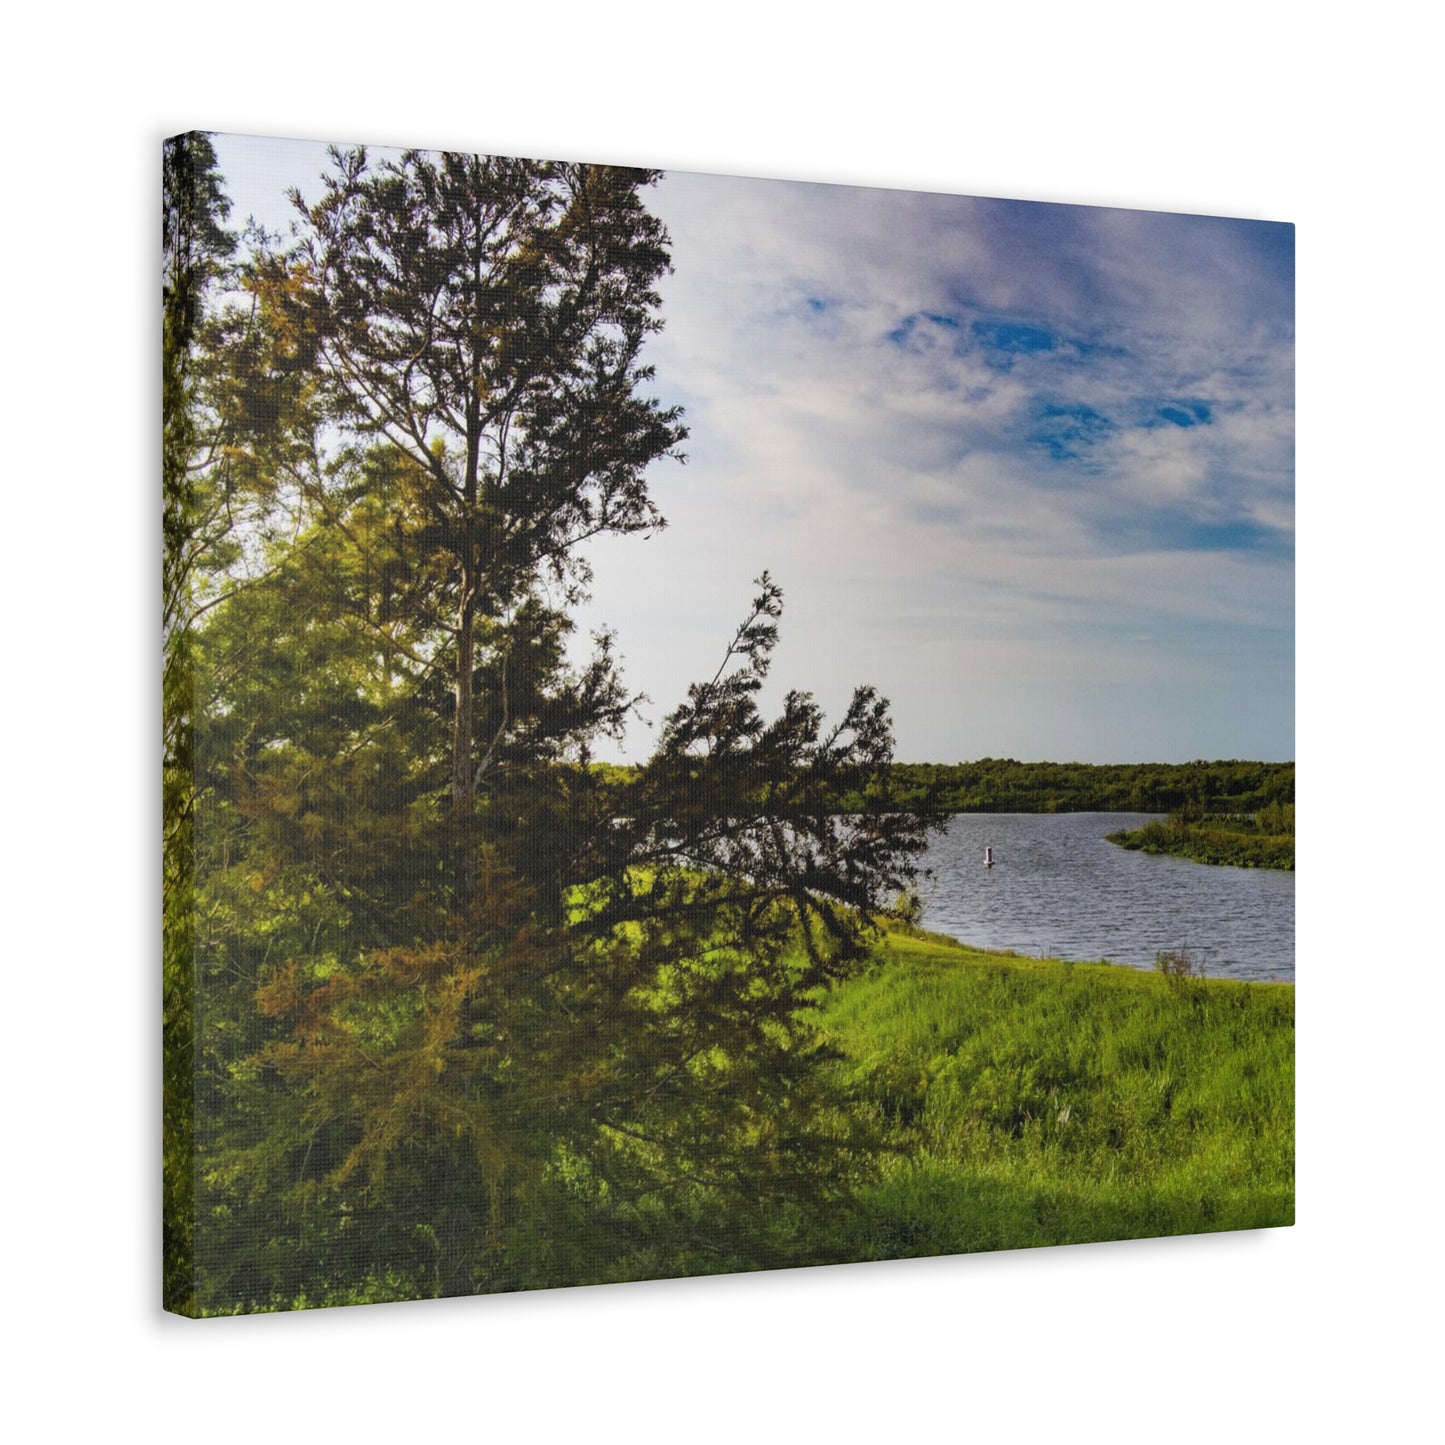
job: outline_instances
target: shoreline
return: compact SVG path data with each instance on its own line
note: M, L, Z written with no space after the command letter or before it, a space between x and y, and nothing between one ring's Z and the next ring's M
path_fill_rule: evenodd
M1176 857L1207 866L1220 866L1294 873L1295 865L1293 832L1281 833L1245 832L1237 826L1225 827L1214 825L1206 818L1193 823L1171 818L1167 821L1155 821L1137 829L1120 831L1105 835L1107 841L1118 847L1151 855Z

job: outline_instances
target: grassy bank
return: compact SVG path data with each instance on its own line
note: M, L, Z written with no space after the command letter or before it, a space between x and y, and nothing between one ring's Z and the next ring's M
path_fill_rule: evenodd
M1172 817L1167 821L1153 821L1138 829L1107 834L1108 841L1125 848L1152 854L1167 854L1206 864L1293 871L1295 866L1294 837L1292 826L1289 831L1270 832L1262 830L1258 823L1249 820L1210 818L1192 821Z
M885 1124L898 1153L864 1194L839 1246L842 1255L877 1259L1290 1224L1293 1220L1293 986L1167 977L1109 965L1070 964L983 953L931 935L890 933L873 971L836 991L823 1012L828 1036L843 1058L838 1067Z

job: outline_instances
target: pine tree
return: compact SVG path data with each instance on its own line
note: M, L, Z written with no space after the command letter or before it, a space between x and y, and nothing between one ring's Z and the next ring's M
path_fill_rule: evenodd
M604 635L586 666L566 661L588 537L660 527L644 472L682 440L680 416L647 396L641 344L660 323L654 283L667 266L666 234L640 201L652 173L416 153L374 171L362 151L341 154L298 250L258 253L243 270L252 303L215 322L208 385L229 471L258 507L222 550L246 585L218 588L197 631L198 783L205 801L196 840L206 895L196 946L208 997L199 1060L208 1228L199 1250L211 1307L470 1292L827 1258L823 1219L868 1165L872 1141L816 1036L810 1005L865 957L872 918L909 883L922 829L908 815L836 816L837 797L869 792L892 757L887 704L864 687L831 731L808 695L793 691L771 721L756 706L776 641L782 593L768 576L718 666L669 717L649 764L620 780L591 765L592 749L633 707Z
M326 193L313 206L294 196L310 227L304 249L284 274L301 280L291 299L331 418L362 436L385 438L411 465L430 540L447 563L438 583L446 604L454 699L451 794L457 816L467 816L479 785L474 685L479 633L525 599L542 571L574 586L586 579L578 547L594 536L651 530L662 524L644 481L647 465L673 451L684 435L677 412L642 394L652 372L638 361L643 342L658 327L656 282L667 268L667 234L641 201L654 172L469 155L412 153L375 169L363 149L334 153Z

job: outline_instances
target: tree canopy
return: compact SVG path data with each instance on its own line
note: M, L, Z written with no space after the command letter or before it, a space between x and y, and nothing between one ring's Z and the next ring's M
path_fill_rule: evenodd
M264 291L295 337L293 359L317 379L319 412L357 437L387 442L401 460L415 511L397 532L397 573L411 577L421 562L432 568L428 621L451 636L454 713L451 789L455 807L463 812L477 791L474 672L478 625L505 623L545 573L574 589L586 579L579 546L594 536L655 529L662 521L647 492L645 468L674 449L684 436L678 413L643 393L652 372L638 361L644 339L659 327L656 282L668 265L665 232L641 201L654 172L414 151L374 169L360 149L333 153L335 167L323 196L312 205L293 196L309 227L301 250L265 275Z
M605 634L583 664L568 661L591 537L660 528L647 469L679 454L681 415L656 397L643 343L658 327L669 239L643 203L653 172L417 152L375 167L362 150L335 153L322 196L298 203L299 240L289 249L257 240L186 350L198 382L187 408L211 429L192 490L224 499L190 633L194 718L195 1161L202 1183L190 1309L226 1309L516 1288L807 1260L810 1218L841 1198L877 1143L828 1065L813 1016L821 991L860 965L872 919L909 885L924 829L911 814L838 815L837 795L866 790L892 759L887 703L865 686L831 727L807 693L791 690L772 719L758 707L778 635L783 592L766 572L738 629L665 720L653 758L619 780L593 765L593 749L634 707Z

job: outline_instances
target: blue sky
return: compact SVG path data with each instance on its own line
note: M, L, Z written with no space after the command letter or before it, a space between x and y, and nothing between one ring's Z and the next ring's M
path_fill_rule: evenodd
M709 676L764 567L782 583L786 601L769 700L797 686L837 713L856 682L874 682L892 701L899 758L942 761L990 756L1108 761L1294 757L1293 228L1284 224L673 173L651 195L673 238L674 273L662 284L665 329L650 346L659 396L686 407L688 465L658 464L651 484L670 526L655 537L603 540L592 549L593 591L582 625L614 627L630 684L654 700L643 713L656 724L696 677ZM237 207L279 225L286 184L315 194L322 147L218 138L218 157ZM652 735L641 719L613 756L642 756Z

